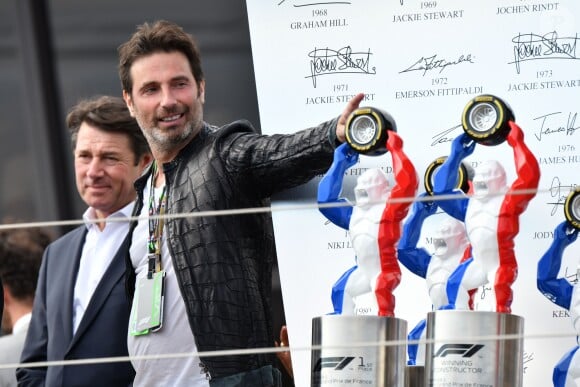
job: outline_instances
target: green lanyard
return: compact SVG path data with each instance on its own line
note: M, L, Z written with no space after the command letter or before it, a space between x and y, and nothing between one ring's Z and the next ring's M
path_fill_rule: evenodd
M151 279L154 272L158 272L161 271L161 244L163 232L164 220L156 216L165 214L167 202L166 190L167 186L164 185L157 205L155 202L155 180L158 174L157 163L154 161L152 168L152 172L149 201L149 236L147 244L148 250L148 271L147 278Z

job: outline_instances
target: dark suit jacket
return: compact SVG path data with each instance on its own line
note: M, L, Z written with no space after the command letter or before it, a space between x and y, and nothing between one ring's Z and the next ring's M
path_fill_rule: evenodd
M98 285L90 301L74 336L72 325L73 295L82 249L87 231L84 225L73 230L49 245L45 251L40 271L31 320L21 358L21 362L55 361L107 357L127 356L127 331L130 309L124 286L125 258L131 240L127 236ZM52 387L65 386L126 386L131 384L134 377L134 371L129 361L100 364L20 368L17 371L19 386L48 386Z

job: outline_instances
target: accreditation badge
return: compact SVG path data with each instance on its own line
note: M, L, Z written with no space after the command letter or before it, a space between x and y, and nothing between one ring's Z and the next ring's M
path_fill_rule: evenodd
M159 271L152 274L151 278L143 277L137 279L136 288L131 310L130 333L133 336L145 335L157 331L162 328L163 315L164 285L165 271Z

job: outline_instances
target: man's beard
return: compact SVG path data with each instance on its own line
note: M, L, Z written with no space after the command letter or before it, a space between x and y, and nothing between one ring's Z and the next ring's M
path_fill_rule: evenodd
M157 127L150 128L144 131L144 134L151 147L163 151L171 151L177 146L182 144L189 139L190 139L194 130L194 126L193 122L188 122L184 127L182 131L178 133L173 133L178 131L177 129L169 131L165 130L161 130Z

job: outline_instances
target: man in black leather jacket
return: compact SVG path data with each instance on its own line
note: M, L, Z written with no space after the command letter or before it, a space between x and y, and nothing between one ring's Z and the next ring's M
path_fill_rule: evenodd
M131 355L145 355L199 351L236 350L271 347L274 339L270 313L271 271L276 252L270 212L235 210L264 208L272 194L303 183L327 170L332 161L334 146L343 141L346 119L365 97L361 94L353 97L340 117L291 135L258 136L248 121L237 121L218 129L202 121L205 84L198 51L192 38L174 23L162 21L141 25L129 40L119 48L119 70L125 101L144 132L155 158L153 166L135 183L139 196L134 214L156 214L165 212L169 215L155 223L144 219L134 223L133 243L128 261L128 288L132 297L136 282L139 290L157 273L164 272L165 293L163 323L161 329L139 331L137 319L130 322L129 350ZM273 367L274 355L259 353L205 356L200 357L132 361L137 373L134 385L257 386L279 385ZM134 301L132 313L138 313L139 301ZM183 332L184 323L191 332Z

